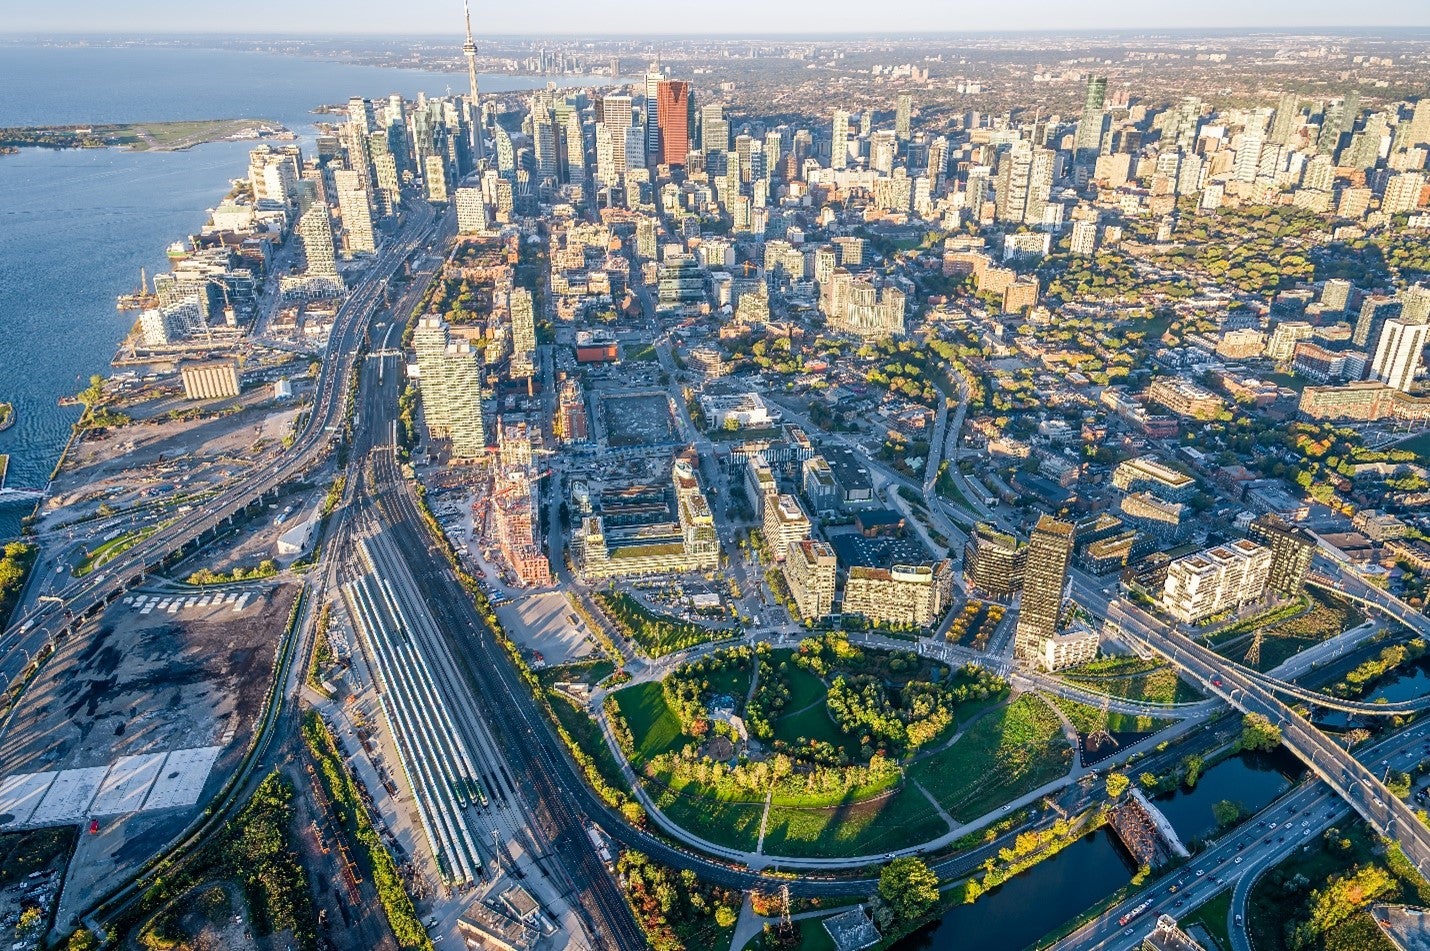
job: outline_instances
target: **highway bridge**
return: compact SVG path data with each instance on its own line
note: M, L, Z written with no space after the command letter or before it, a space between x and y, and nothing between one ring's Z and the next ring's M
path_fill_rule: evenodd
M1377 775L1314 726L1297 715L1278 698L1272 687L1203 645L1175 631L1140 608L1119 599L1109 604L1109 615L1128 636L1169 659L1204 688L1246 713L1260 713L1281 730L1283 744L1334 790L1381 836L1399 841L1408 859L1423 875L1430 867L1430 831L1407 805L1387 790Z

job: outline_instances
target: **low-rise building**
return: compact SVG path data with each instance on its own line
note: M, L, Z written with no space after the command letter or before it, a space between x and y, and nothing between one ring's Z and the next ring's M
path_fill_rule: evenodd
M1170 467L1153 456L1142 456L1121 462L1113 469L1112 484L1121 491L1128 493L1147 491L1167 501L1174 502L1184 502L1190 500L1197 492L1197 483L1195 478Z
M236 397L240 391L240 381L237 362L229 360L181 364L180 373L186 397L191 400L209 400Z

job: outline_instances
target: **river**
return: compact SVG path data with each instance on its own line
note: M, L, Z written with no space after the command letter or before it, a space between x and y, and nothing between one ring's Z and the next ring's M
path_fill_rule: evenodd
M116 348L137 315L115 311L115 297L136 288L140 270L166 271L165 247L197 230L237 176L246 175L248 142L218 142L177 153L26 149L0 159L0 400L15 403L19 422L0 436L0 453L11 454L10 487L43 488L67 438L77 411L57 407L58 398L75 393L93 373L107 373ZM278 121L311 140L315 105L345 102L351 96L438 94L465 86L465 75L359 66L265 53L156 48L70 48L5 45L0 55L0 126L47 125L248 117ZM485 93L544 87L545 77L482 76ZM0 539L15 535L31 503L0 504Z

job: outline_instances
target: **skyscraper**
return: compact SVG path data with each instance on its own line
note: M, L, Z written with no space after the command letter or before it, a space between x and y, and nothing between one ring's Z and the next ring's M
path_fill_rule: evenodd
M690 132L693 124L694 108L693 96L689 83L675 80L662 80L657 87L657 114L659 137L659 156L661 163L671 166L683 166L691 146Z
M846 167L848 155L849 121L849 113L844 110L834 110L832 125L830 164L831 169L842 169Z
M1085 92L1085 100L1082 115L1078 124L1075 139L1075 159L1079 165L1092 165L1100 151L1104 133L1105 121L1104 107L1107 81L1105 77L1089 76Z
M465 341L451 343L446 322L439 316L426 316L421 319L412 337L418 365L424 417L431 434L451 439L453 458L479 459L485 451L485 442L480 391L481 367L480 354Z
M311 275L337 276L335 248L332 229L327 206L319 201L312 201L299 219L297 230L303 249L306 273Z
M648 162L654 162L658 159L660 144L658 118L658 88L664 77L656 64L651 64L644 76L644 88L645 98L644 109L646 157Z
M1300 104L1296 93L1289 92L1282 95L1277 106L1271 129L1270 140L1277 145L1287 145L1301 124Z
M365 253L375 251L375 246L371 210L367 190L363 187L361 177L357 171L339 169L334 172L335 186L344 229L346 233L346 245L349 253Z
M463 50L467 66L469 82L469 97L471 148L474 164L480 164L484 157L484 146L481 125L482 118L475 58L477 51L471 28L469 4L464 0L464 10L466 29L466 35Z
M700 110L700 147L707 156L713 152L724 152L730 149L729 123L723 116L723 106L718 103L704 105Z
M1063 596L1073 544L1074 525L1043 515L1033 530L1026 551L1023 578L1023 595L1014 640L1015 656L1024 659L1035 659L1041 655L1043 642L1055 636L1058 630Z
M897 96L896 102L895 125L895 136L900 141L907 142L910 138L912 98L909 93L902 93Z

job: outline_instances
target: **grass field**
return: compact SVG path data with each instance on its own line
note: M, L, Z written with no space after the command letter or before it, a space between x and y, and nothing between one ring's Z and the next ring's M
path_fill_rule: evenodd
M764 808L763 803L737 802L726 802L707 795L686 795L672 788L664 788L646 784L660 811L679 826L709 841L732 848L753 851L758 843L760 823Z
M1052 700L1068 718L1080 734L1085 735L1102 730L1114 733L1143 733L1154 732L1166 727L1173 721L1144 716L1135 716L1112 711L1108 711L1062 697L1057 697Z
M659 683L647 682L623 689L613 695L634 739L635 749L634 766L638 769L652 758L666 752L682 748L686 741L680 722L667 703Z
M1063 736L1060 721L1039 697L1027 693L1005 707L989 712L974 723L956 744L910 766L907 777L921 783L956 819L967 822L1067 773L1074 753Z
M730 635L728 629L710 628L694 622L652 611L632 596L618 591L599 591L593 596L621 634L636 642L649 657L659 657L682 649Z
M927 799L910 783L880 800L821 809L804 809L772 806L766 826L764 854L794 857L839 857L881 853L926 842L948 831L948 827Z
M1220 951L1230 951L1231 946L1227 923L1232 897L1231 889L1226 889L1181 920L1184 928L1194 924L1202 924L1218 944Z
M583 710L578 708L571 699L556 691L549 691L548 695L551 706L562 725L581 749L592 757L598 771L608 784L617 789L629 791L629 787L614 754L605 740L595 719Z
M1113 663L1101 661L1064 671L1065 679L1109 695L1128 699L1162 703L1176 703L1193 702L1202 699L1202 695L1178 677L1176 671L1170 664L1149 662L1136 657L1110 659Z
M790 684L790 698L781 716L773 722L774 739L794 745L805 739L829 743L853 755L858 755L858 743L843 734L828 715L826 701L828 690L824 682L812 672L789 661L785 672ZM775 665L787 661L792 651L775 651L772 661Z

